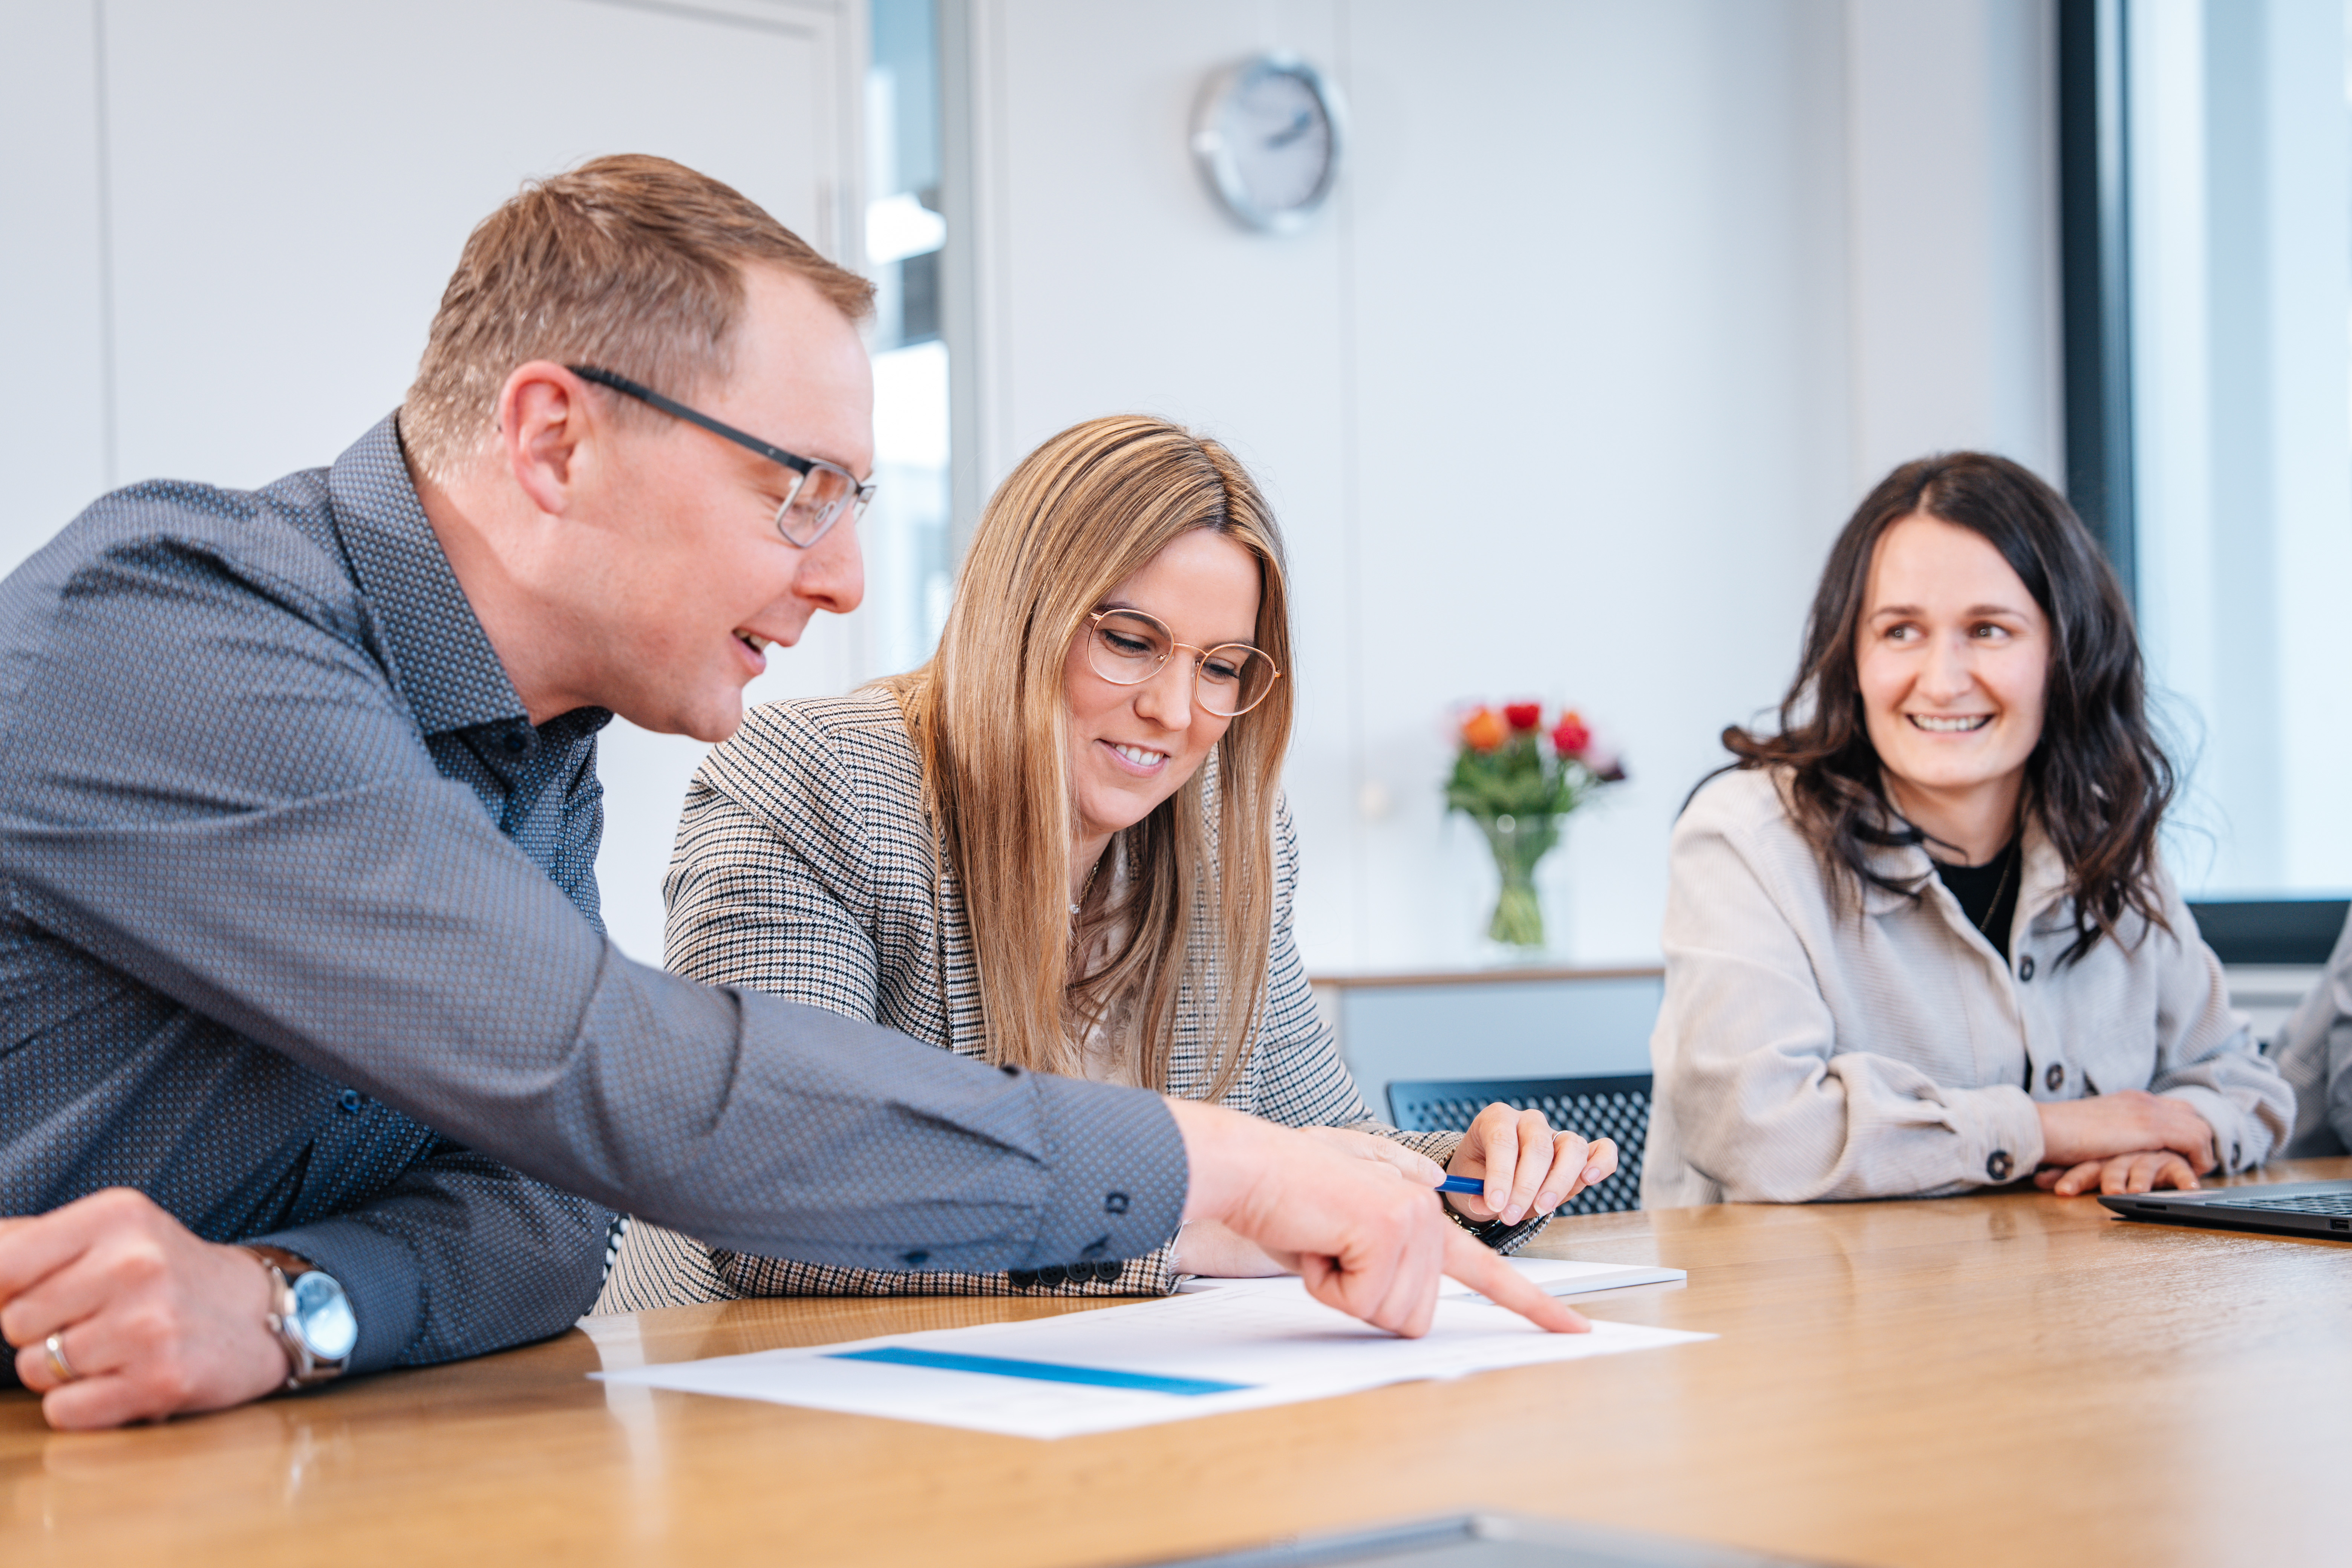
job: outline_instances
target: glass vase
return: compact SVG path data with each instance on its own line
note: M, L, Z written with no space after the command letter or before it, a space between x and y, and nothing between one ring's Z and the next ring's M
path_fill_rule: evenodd
M1535 884L1536 868L1559 839L1558 816L1515 816L1507 814L1476 819L1495 858L1499 876L1499 888L1496 905L1486 931L1490 940L1523 953L1538 952L1547 945L1543 912Z

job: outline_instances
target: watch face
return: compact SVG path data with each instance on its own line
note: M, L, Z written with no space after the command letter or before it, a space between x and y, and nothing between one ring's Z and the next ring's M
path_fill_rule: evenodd
M1213 190L1237 217L1255 227L1284 232L1298 228L1328 195L1336 179L1341 136L1335 92L1313 67L1289 57L1263 56L1212 78L1198 112L1193 145Z
M341 1286L330 1276L311 1270L291 1280L294 1310L292 1323L315 1359L322 1363L340 1363L350 1356L356 1344L357 1323Z

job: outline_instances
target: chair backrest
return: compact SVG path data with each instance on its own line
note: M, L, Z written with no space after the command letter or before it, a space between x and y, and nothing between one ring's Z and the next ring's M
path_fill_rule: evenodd
M1610 1178L1573 1197L1557 1212L1563 1215L1636 1210L1653 1081L1650 1074L1542 1079L1390 1082L1387 1092L1391 1121L1402 1130L1416 1131L1465 1131L1480 1110L1496 1101L1541 1112L1555 1130L1577 1132L1589 1140L1605 1136L1617 1142L1620 1167Z

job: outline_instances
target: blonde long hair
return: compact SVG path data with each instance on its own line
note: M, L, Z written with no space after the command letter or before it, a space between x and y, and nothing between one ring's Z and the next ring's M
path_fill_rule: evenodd
M926 666L891 680L924 770L927 804L966 901L992 1061L1067 1074L1080 1069L1080 1033L1130 1003L1142 1045L1139 1081L1166 1089L1181 1000L1201 1012L1213 1060L1206 1099L1221 1098L1244 1069L1263 1002L1272 932L1274 805L1293 716L1288 678L1260 704L1236 719L1197 773L1125 835L1129 884L1114 910L1093 906L1082 936L1117 918L1126 936L1094 973L1073 976L1069 893L1073 814L1066 750L1065 663L1070 646L1104 598L1181 534L1205 528L1233 540L1257 558L1262 585L1255 643L1286 673L1292 666L1282 540L1268 507L1243 467L1220 445L1159 418L1129 415L1091 420L1061 432L1029 455L992 497L977 526L937 654Z

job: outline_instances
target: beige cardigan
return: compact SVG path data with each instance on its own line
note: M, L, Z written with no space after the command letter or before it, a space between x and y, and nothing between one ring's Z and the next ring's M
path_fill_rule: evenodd
M2029 823L2009 963L1969 922L1920 847L1881 852L1879 867L1893 878L1926 879L1916 898L1866 886L1860 915L1834 904L1819 858L1790 817L1772 773L1726 773L1699 789L1674 831L1664 944L1667 984L1652 1045L1655 1081L1643 1186L1643 1205L1946 1194L2027 1176L2044 1152L2035 1103L2142 1088L2186 1100L2213 1126L2225 1171L2255 1167L2283 1143L2294 1121L2294 1096L2228 1005L2221 970L2168 878L2158 872L2168 932L2126 916L2124 942L2103 941L2074 965L2057 962L2074 938L2062 861L2037 825Z
M690 787L665 890L669 908L667 965L698 981L753 988L881 1023L961 1056L985 1056L984 1025L968 921L952 868L939 865L917 757L894 698L875 688L842 699L772 703L751 710L735 738L712 751ZM866 1294L1159 1294L1174 1288L1164 1247L1145 1258L1031 1275L877 1272L714 1251L677 1234L632 1220L596 1310L607 1311L751 1295ZM1261 1026L1246 1066L1223 1103L1291 1126L1343 1126L1394 1138L1444 1163L1460 1141L1456 1133L1405 1134L1381 1125L1366 1108L1317 1008L1291 932L1297 846L1286 811L1277 811L1273 941ZM1188 987L1180 998L1169 1090L1197 1097L1212 1076L1202 1011ZM1511 1249L1543 1227L1542 1218L1476 1231L1497 1249ZM1204 916L1196 915L1191 934L1197 960L1212 939ZM1202 805L1213 824L1213 775Z

